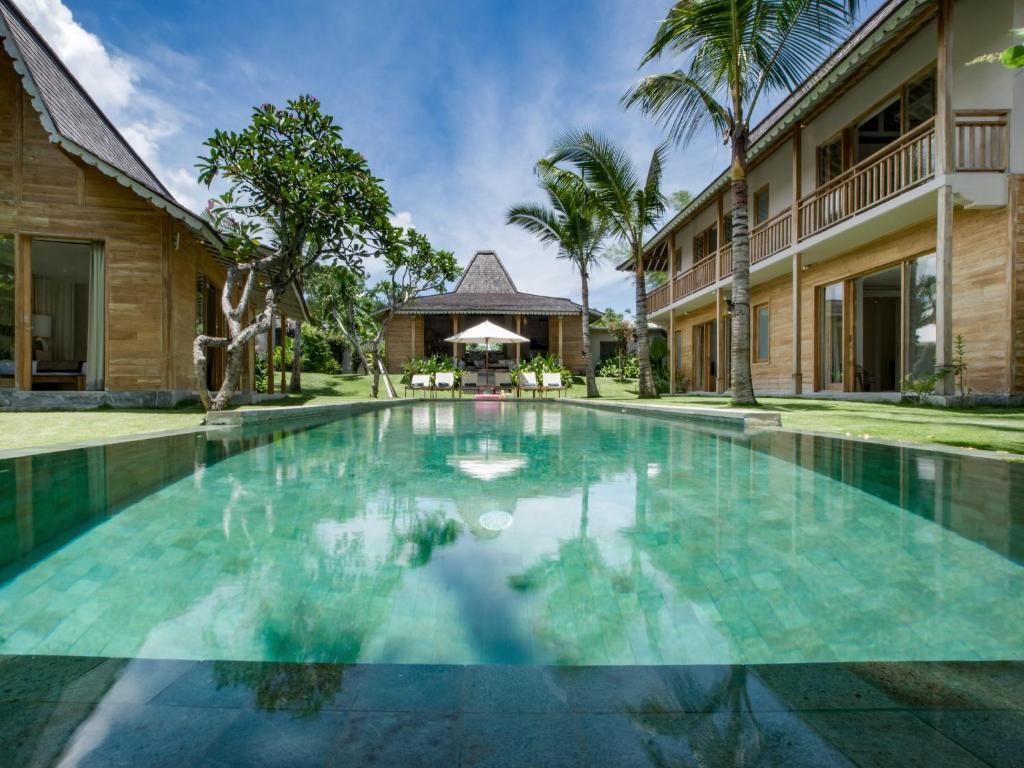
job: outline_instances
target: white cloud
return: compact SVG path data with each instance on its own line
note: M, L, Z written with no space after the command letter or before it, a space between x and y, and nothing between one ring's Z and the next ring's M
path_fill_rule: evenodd
M17 0L21 9L129 143L173 194L185 207L198 208L204 193L195 180L195 174L182 167L166 166L160 149L168 139L178 134L183 124L192 121L188 115L159 97L147 84L147 75L152 71L147 65L108 48L99 37L83 27L62 0ZM179 63L186 57L164 50L163 56L176 56Z
M389 220L392 226L406 229L413 228L414 226L412 215L410 211L400 211L392 216Z

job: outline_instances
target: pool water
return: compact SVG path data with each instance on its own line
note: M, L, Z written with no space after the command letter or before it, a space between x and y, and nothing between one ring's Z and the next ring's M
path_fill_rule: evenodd
M0 653L278 661L592 665L760 663L880 660L1024 660L1024 465L772 431L753 435L650 417L610 413L565 404L436 401L377 410L289 431L174 437L0 462Z

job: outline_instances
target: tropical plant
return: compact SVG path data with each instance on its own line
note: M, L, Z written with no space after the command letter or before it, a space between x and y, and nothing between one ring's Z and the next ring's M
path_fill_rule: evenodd
M333 264L319 267L313 271L307 283L310 310L318 325L326 332L339 333L368 375L371 370L366 349L379 330L379 323L374 315L377 305L372 292L366 284L367 274L361 267Z
M667 342L665 338L661 336L652 337L650 345L652 368L659 393L667 393L669 388L669 350Z
M205 144L208 151L198 164L200 182L208 186L220 178L228 189L208 204L206 215L225 240L222 255L230 261L220 299L228 330L224 336L197 335L193 347L193 364L200 401L208 411L226 407L238 386L248 345L257 335L266 332L285 292L300 283L314 265L329 259L357 264L365 255L365 249L386 224L391 205L380 181L372 175L364 156L343 144L340 128L312 96L302 96L279 108L267 103L253 109L250 125L238 133L217 130ZM225 349L226 365L222 386L214 396L206 386L207 351L211 348ZM262 309L250 311L257 289L262 295ZM240 291L238 281L245 276Z
M653 151L643 178L626 152L606 137L587 130L570 130L558 139L547 157L537 165L543 176L556 179L560 183L576 187L584 194L590 194L606 222L610 234L628 246L635 282L635 331L640 369L638 392L641 398L657 397L650 361L646 297L647 293L643 247L646 232L657 225L665 210L666 201L661 189L661 177L668 145L662 144Z
M984 54L967 63L970 65L980 63L1000 63L1006 68L1015 70L1024 68L1024 43L1017 43L999 52ZM1018 37L1024 38L1024 28L1011 30Z
M688 190L678 190L668 196L668 203L674 211L679 212L688 206L692 199L692 193Z
M556 355L536 355L531 358L514 365L510 369L510 373L513 383L518 384L520 372L531 372L535 375L538 382L542 381L544 373L560 373L562 385L568 388L573 385L573 374L561 361Z
M523 204L511 207L506 214L507 223L517 225L534 235L545 245L554 245L558 250L558 256L572 262L581 277L581 317L583 352L586 376L587 397L599 397L595 377L590 332L589 269L598 264L602 244L608 232L608 227L593 197L587 189L580 186L561 183L557 178L549 177L541 179L541 187L547 196L550 207L539 204Z
M303 370L309 372L332 374L338 374L342 372L341 366L334 356L328 334L320 327L311 323L305 323L302 327L302 347L301 362Z
M687 144L699 130L714 128L731 147L732 253L733 262L732 311L732 401L737 404L756 403L751 374L749 286L748 151L750 120L764 95L795 89L847 34L859 0L680 0L672 6L640 64L645 65L668 51L686 57L685 66L670 73L648 76L623 97L623 102L657 118L677 144Z
M606 308L602 316L601 323L605 329L613 338L615 342L618 365L618 380L623 381L627 378L626 361L630 341L635 337L636 330L635 325L624 313L619 313L611 308ZM640 374L639 367L639 361L637 358L637 368L636 373L631 374L629 378L639 378Z
M618 356L606 358L602 363L598 371L598 376L617 379L621 382L639 377L639 363L636 355Z

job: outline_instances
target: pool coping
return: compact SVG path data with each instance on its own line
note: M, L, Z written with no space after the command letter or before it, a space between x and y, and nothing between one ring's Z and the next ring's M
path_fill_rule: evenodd
M109 445L190 434L202 434L208 432L211 428L201 425L196 426L145 432L137 432L99 438L92 440L71 442L32 446L14 449L0 450L0 460L14 459L44 454L101 447Z
M781 412L752 409L731 408L727 409L708 406L683 406L663 404L608 401L574 398L566 398L561 401L578 406L623 413L631 412L672 416L680 420L695 420L733 426L741 426L745 429L756 428L775 427L782 428Z
M383 400L364 399L316 405L277 406L247 408L207 413L205 421L208 428L234 428L311 417L337 414L341 415L347 412L362 412L378 410L413 402L414 398L398 398Z

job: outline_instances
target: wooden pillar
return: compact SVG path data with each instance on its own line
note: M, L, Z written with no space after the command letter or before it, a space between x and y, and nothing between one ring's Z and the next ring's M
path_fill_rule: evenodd
M522 335L521 331L522 321L522 315L518 313L515 317L516 323L516 327L515 329L517 334ZM515 345L515 357L516 363L519 363L521 359L522 342Z
M726 241L724 234L725 223L724 208L724 196L720 194L717 198L716 233L717 246L716 253L715 274L718 281L724 277L722 273L722 261L721 254Z
M15 235L14 240L15 283L15 387L20 390L32 390L32 361L34 356L32 331L31 238Z
M275 394L274 349L275 320L273 312L270 317L270 325L267 334L267 341L266 345L267 351L267 394Z
M669 393L674 394L676 390L676 374L677 362L675 356L676 348L675 337L675 311L670 308L669 313L668 344L669 350ZM672 250L674 255L674 247Z
M676 284L675 277L678 272L678 256L675 239L675 234L671 233L669 239L668 247L669 255L669 272L668 276L670 288L670 304L674 302L676 298Z
M280 388L282 393L287 393L287 373L288 367L286 357L287 323L287 317L282 310L280 318L281 334L280 345L282 361L281 378Z
M792 141L792 181L793 197L791 219L792 243L796 243L801 237L799 210L799 204L802 193L801 189L802 183L802 130L799 123L793 128Z
M728 377L721 374L726 368L725 362L726 356L730 354L730 350L726 348L726 341L725 326L730 321L726 317L726 305L723 288L718 288L715 293L716 303L716 391L720 393L725 392L729 387Z
M953 0L938 0L938 30L936 124L936 176L945 182L939 187L937 196L936 239L936 369L941 370L952 363L953 336L952 307L954 199L949 176L954 171L954 118L952 106L953 72ZM937 383L937 394L950 396L953 392L953 376L945 375Z
M563 318L560 314L558 317L558 358L564 365L563 352Z
M417 357L416 350L417 345L416 343L417 339L416 337L418 316L412 315L410 324L411 330L410 342L411 358L415 359Z
M801 289L802 255L795 252L792 261L791 275L792 325L793 332L792 349L793 358L792 365L793 390L796 395L802 394L802 355L801 336L802 332Z
M459 315L455 314L451 314L452 326L452 334L454 335L459 332ZM457 364L459 357L459 353L458 349L459 345L457 342L453 342L453 361Z

